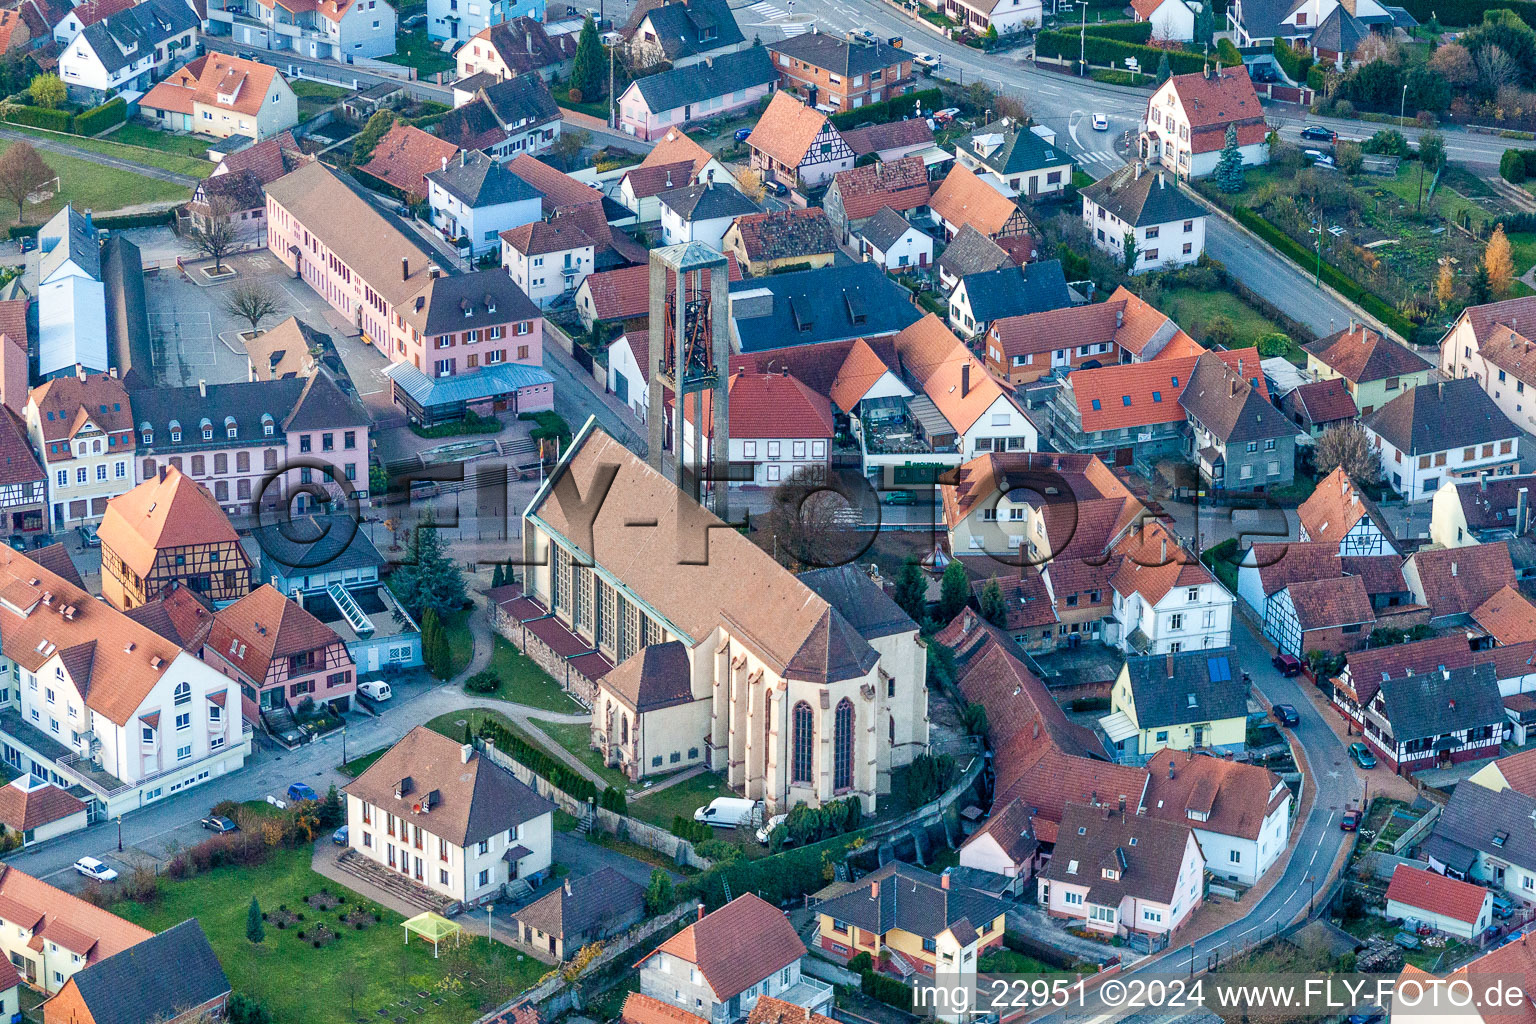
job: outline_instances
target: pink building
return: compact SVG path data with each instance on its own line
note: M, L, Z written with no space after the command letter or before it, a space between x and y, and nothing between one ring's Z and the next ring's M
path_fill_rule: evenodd
M468 409L479 413L539 411L553 406L553 378L542 369L542 319L538 309L501 269L459 275L443 273L430 255L391 218L381 213L326 166L312 162L268 185L268 248L389 357L394 400L415 420L426 425L461 418Z
M619 99L619 127L626 133L648 140L661 138L670 130L728 114L756 104L770 94L780 78L765 47L753 47L736 52L707 58L705 62L641 78L629 86Z
M276 588L268 584L217 612L202 654L204 661L240 684L245 717L255 720L260 712L286 706L295 708L307 698L318 704L333 702L338 710L346 710L356 689L355 664L340 636Z

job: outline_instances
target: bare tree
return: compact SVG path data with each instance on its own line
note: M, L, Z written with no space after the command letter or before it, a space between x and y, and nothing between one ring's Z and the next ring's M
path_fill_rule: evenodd
M0 157L0 195L18 207L18 225L21 221L27 197L55 177L55 172L29 143L19 141L11 144Z
M1342 467L1351 480L1361 483L1375 482L1380 476L1381 470L1379 453L1372 445L1363 428L1358 423L1348 422L1328 429L1318 439L1315 451L1315 464L1319 472L1325 475L1337 468Z
M563 168L569 171L583 149L591 143L592 137L590 132L579 130L564 130L550 147L550 155L559 160Z
M222 271L222 258L236 250L239 241L238 232L234 218L235 205L230 198L220 195L208 197L206 218L196 218L186 240L195 253L215 259L215 274Z
M1515 61L1501 48L1495 45L1490 45L1477 50L1473 55L1473 62L1480 84L1488 94L1495 95L1503 88L1517 84L1520 76L1520 70Z
M250 322L252 334L257 331L261 321L277 313L281 308L278 297L272 288L263 282L254 281L239 285L233 290L224 307L227 313Z
M742 193L755 202L762 202L766 194L763 176L757 171L748 168L744 168L736 173L736 181L737 187Z

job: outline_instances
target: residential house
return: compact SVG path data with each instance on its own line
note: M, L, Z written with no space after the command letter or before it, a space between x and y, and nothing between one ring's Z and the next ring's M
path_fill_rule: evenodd
M999 35L1012 34L1031 30L1042 26L1043 4L1040 0L942 0L942 9L946 15L975 35L985 36L994 31Z
M638 67L647 67L666 61L674 68L693 66L704 62L707 58L727 54L747 47L747 42L726 0L639 0L621 32L631 60Z
M29 986L51 995L63 991L77 974L82 974L125 951L154 938L151 932L69 893L8 865L0 870L0 897L5 900L4 927L0 943L11 965ZM59 1006L52 1011L44 1009L45 1021L57 1020ZM133 998L120 989L116 994L119 999ZM15 1007L14 993L7 998L10 1006ZM197 965L195 960L186 965L189 972ZM145 980L146 986L156 986L155 981Z
M311 327L295 316L245 342L248 365L246 378L250 381L308 377L317 370L316 354L323 352L330 340L329 336Z
M575 291L595 268L595 245L592 239L575 223L559 224L536 220L501 232L501 262L519 288L542 310Z
M1431 870L1454 879L1474 880L1521 905L1536 892L1536 837L1529 826L1536 809L1536 799L1512 787L1494 789L1473 783L1457 786L1423 846Z
M1040 842L1034 832L1033 817L1028 806L1021 800L1015 799L1004 807L994 806L991 814L976 832L966 839L959 851L958 865L1011 879L1008 890L1012 896L1022 895L1043 862Z
M524 514L525 571L519 596L502 603L492 619L531 657L561 674L568 688L592 704L593 742L608 762L632 765L632 777L694 762L724 769L731 787L779 814L800 800L815 805L838 797L857 797L869 811L890 787L891 771L909 762L918 748L900 742L915 729L926 744L926 666L914 634L868 641L841 610L780 569L765 552L734 532L711 530L708 563L689 559L675 546L716 520L589 421ZM644 714L635 730L629 711L598 680L617 672L650 688L653 676L681 700L683 683L688 697L654 720L660 734L653 735ZM551 499L554 487L589 486L595 472L619 462L605 503L590 531L572 531L567 504ZM751 678L773 696L733 720L718 710L749 682L739 675L714 660L723 636L765 674ZM761 746L771 719L795 724L788 749ZM676 641L692 669L679 675L672 660L646 653L645 648ZM637 500L656 516L656 526L635 526L621 510ZM629 567L621 577L610 572L605 552L624 552ZM639 571L636 559L666 566L666 572ZM812 736L842 737L830 747L813 744ZM894 746L887 728L891 717L901 722ZM649 760L637 763L643 746Z
M788 374L732 373L727 382L730 413L729 454L729 487L747 485L772 488L785 481L818 482L827 479L835 428L829 400ZM702 402L703 436L712 437L713 416L709 391L685 401L684 414L691 427L684 431L684 460L690 465L697 465L692 444ZM727 468L706 466L706 472L721 473Z
M322 487L334 499L367 499L370 418L355 397L343 391L324 366L308 378L147 389L133 392L134 420L126 429L135 430L137 469L130 476L141 481L155 480L162 465L173 467L207 486L227 514L249 514L254 503L268 509L289 505L300 516L319 503L315 490Z
M349 62L356 58L379 58L395 53L397 22L395 8L385 0L324 0L311 3L306 0L213 0L208 9L209 33L231 37L236 44L289 52L305 58Z
M427 8L425 25L428 37L433 40L483 40L497 27L515 22L537 25L545 21L547 12L545 0L492 0L486 3L462 5L456 0L431 0ZM539 37L526 29L522 32L498 39L498 50L510 50L516 43L530 53ZM513 75L539 69L541 65L513 70L503 62L498 66Z
M253 534L261 553L261 578L297 602L309 613L342 637L360 678L370 673L389 672L422 664L420 627L379 578L386 561L352 515L305 515L256 527Z
M897 97L915 90L911 53L877 39L851 36L845 37L813 30L772 43L768 48L782 87L804 95L807 105L831 112L849 111Z
M731 282L731 331L736 349L743 353L861 338L870 339L892 335L922 319L905 289L891 280L878 265L858 263Z
M758 212L758 206L730 183L716 184L711 180L660 193L662 239L665 245L677 245L697 241L716 251L723 250L723 237L736 218Z
M1325 581L1337 583L1347 576L1360 576L1371 605L1379 614L1418 613L1426 609L1415 605L1410 588L1404 577L1401 557L1394 553L1370 556L1339 556L1337 541L1286 541L1275 543L1253 543L1238 564L1238 595L1262 621L1272 621L1271 603L1279 592L1292 584Z
M1467 547L1444 549L1422 549L1410 555L1403 563L1403 573L1416 601L1429 607L1432 625L1457 625L1466 623L1472 612L1505 586L1513 585L1516 581L1507 543L1502 540Z
M1190 42L1194 40L1198 2L1192 3L1188 0L1132 0L1133 20L1137 22L1150 22L1152 26L1152 38L1164 42Z
M786 1001L772 997L760 997L748 1018L748 1024L830 1024L832 1018Z
M1497 645L1521 644L1536 640L1536 604L1514 587L1507 584L1470 613L1472 621Z
M246 719L259 722L267 711L295 708L307 702L330 705L334 710L346 711L356 690L355 666L340 636L269 583L216 612L203 659L240 685Z
M1473 379L1459 378L1425 387L1413 387L1364 418L1365 432L1380 453L1383 472L1396 491L1410 501L1430 498L1439 487L1459 477L1512 475L1519 467L1517 443L1520 432Z
M592 324L630 322L630 326L638 325L643 329L648 320L649 308L648 277L650 269L642 264L589 274L576 289L575 304L584 325L590 330ZM733 283L741 280L741 272L733 257L727 255L727 274ZM675 278L669 274L669 294L675 287ZM708 270L703 279L708 282Z
M1394 869L1387 891L1386 913L1388 918L1410 918L1442 934L1474 943L1481 942L1484 932L1493 922L1493 893L1490 889L1400 862Z
M1493 665L1479 664L1461 668L1430 671L1403 678L1382 680L1370 702L1364 706L1362 739L1390 770L1399 775L1496 755L1502 743L1506 717Z
M25 847L85 828L89 822L87 805L64 789L38 776L29 773L21 775L0 789L0 822L20 837Z
M135 434L129 396L120 379L108 374L80 374L52 379L31 390L26 409L27 433L47 472L47 500L51 510L49 521L54 530L98 520L105 514L108 500L130 489L134 483Z
M648 168L653 166L674 164L685 160L691 164L691 173L696 180L708 180L709 171L715 171L715 180L723 181L732 177L731 171L712 154L679 129L673 128L667 131L647 154L639 166Z
M1142 812L1153 818L1180 822L1192 829L1212 875L1245 885L1256 885L1287 848L1293 802L1290 789L1278 775L1262 766L1199 754L1194 750L1174 751L1154 751L1146 765L1150 776Z
M1229 127L1236 127L1238 145L1244 166L1262 165L1269 161L1268 127L1246 67L1208 69L1204 71L1174 76L1157 88L1148 102L1146 121L1140 143L1140 158L1161 165L1181 178L1205 177L1214 171Z
M101 248L90 214L80 214L68 203L39 230L37 258L38 316L37 373L40 378L76 373L78 366L93 373L106 373L109 367L106 325L106 294L102 279Z
M499 897L512 879L540 879L552 866L552 822L555 805L519 781L510 770L493 761L487 753L417 725L344 789L347 807L348 855L394 870L442 902L476 906Z
M133 1020L163 1022L167 1024L196 1024L199 1020L223 1018L232 989L223 969L198 921L194 917L105 958L97 959L73 975L41 1008L44 1024L104 1024Z
M1432 545L1449 548L1474 546L1492 540L1514 540L1525 537L1531 528L1530 491L1536 487L1536 482L1530 475L1511 475L1491 477L1480 473L1476 480L1458 480L1438 489L1432 501L1429 537Z
M767 180L778 181L790 187L816 187L840 172L852 168L855 160L853 153L826 115L785 92L776 92L747 139L751 169ZM681 6L681 0L676 0L671 6Z
M767 49L759 45L707 58L703 62L636 79L620 96L618 102L618 125L624 132L645 140L651 140L694 123L726 115L756 104L768 97L779 80Z
M974 575L971 584L971 594L979 607L983 595L995 580L1004 602L1005 618L1000 628L1022 649L1031 655L1056 651L1059 620L1053 597L1042 573L1035 565L1000 566L999 562L1008 561L991 555L956 554L957 558L966 566L968 575Z
M832 264L838 249L836 235L822 207L812 207L801 210L770 211L737 217L722 238L722 249L751 275L764 276L788 267L798 267L803 264L806 269L818 269Z
M576 50L577 34L565 32L549 34L538 16L517 16L501 20L492 19L489 25L475 33L454 54L459 80L485 74L496 80L526 74L538 74L547 80L568 75ZM529 0L530 6L543 8L541 0ZM460 23L461 35L467 26Z
M1128 239L1133 239L1134 264L1126 270L1130 274L1198 262L1204 251L1205 210L1189 197L1177 177L1170 182L1164 170L1145 171L1140 161L1110 174L1082 191L1084 223L1097 247L1125 261Z
M1347 653L1344 670L1333 678L1333 702L1336 710L1356 728L1362 728L1365 708L1373 702L1380 684L1391 679L1403 679L1446 670L1460 670L1476 665L1492 665L1501 696L1506 698L1530 692L1536 682L1532 677L1532 666L1527 663L1536 645L1526 644L1472 651L1465 635L1442 635L1430 639Z
M436 130L441 138L453 141L462 148L479 150L500 161L519 155L532 155L549 149L560 135L563 117L545 81L537 75L524 75L480 87L475 94L456 106L437 123Z
M1536 756L1530 751L1523 751L1490 762L1471 775L1468 781L1495 791L1510 788L1529 796L1536 795L1536 774L1532 774L1536 766Z
M1104 638L1124 651L1146 654L1227 648L1230 643L1233 598L1193 553L1185 549L1163 524L1153 521L1131 531L1113 548L1119 567L1111 578L1115 625Z
M889 272L900 273L908 270L925 268L932 262L933 240L931 236L915 227L901 215L888 207L883 207L860 227L858 241L860 250L866 260L877 263Z
M1532 359L1532 344L1519 329L1519 319L1536 316L1536 304L1525 297L1472 306L1465 308L1440 343L1439 367L1447 378L1471 377L1479 383L1507 418L1525 430L1536 429L1536 420L1525 408L1528 388L1536 388L1536 359Z
M48 476L33 450L25 422L8 408L0 409L0 455L6 460L0 470L0 532L15 541L39 536L49 521L47 492Z
M1244 47L1270 47L1277 39L1325 49L1327 60L1340 56L1337 33L1324 32L1325 25L1347 19L1351 35L1362 37L1367 34L1392 34L1396 27L1410 28L1418 24L1403 8L1386 6L1374 0L1359 0L1346 4L1333 0L1312 0L1302 3L1273 5L1249 0L1235 4L1227 11L1227 22L1237 44Z
M959 165L973 172L1009 200L1025 194L1032 200L1059 195L1072 183L1073 161L1066 151L1056 145L1054 132L1041 126L1026 124L1005 116L977 128L969 134L955 141L955 154ZM1001 7L1007 7L1013 0L991 0ZM981 5L990 0L975 0ZM1038 2L1034 8L1038 20Z
M0 573L15 599L0 605L0 636L7 665L0 666L18 685L0 705L0 753L15 768L68 787L83 786L91 821L103 820L241 768L250 751L250 733L226 711L236 706L236 687L195 656L98 599L43 563L58 564L51 553L35 559L14 552L0 553Z
M553 379L541 367L543 319L533 303L501 269L443 276L435 259L394 217L377 209L348 181L319 163L306 165L268 186L268 249L393 360L389 368L395 401L423 424L461 418L467 408L491 413L497 406L514 412L547 409L553 405Z
M1030 224L1017 204L990 185L969 168L961 165L952 169L934 193L929 203L935 223L943 227L945 241L953 240L964 226L971 225L983 235L995 241L1010 237L1031 235Z
M1304 383L1289 390L1280 398L1280 407L1300 429L1305 436L1314 438L1321 437L1328 429L1349 424L1359 419L1359 411L1342 377Z
M430 191L426 178L428 173L445 169L449 163L459 159L459 147L447 140L428 133L414 126L401 123L394 126L376 144L368 162L357 169L395 189L412 201L428 198Z
M50 35L59 48L68 44L85 26L100 21L110 15L133 5L131 0L87 0L71 8L67 4L29 3L21 5L20 10L23 20L33 39L41 46L48 46L43 37ZM56 61L59 52L56 48L52 54Z
M650 361L648 330L632 328L624 331L608 348L608 390L625 405L641 424L645 423L648 415Z
M863 951L879 962L891 961L891 972L901 977L913 974L924 977L974 973L979 959L989 950L1002 946L1007 903L975 889L953 882L950 870L938 875L895 860L860 879L840 893L817 903L821 951L838 959L849 959Z
M193 225L205 231L213 223L216 209L219 216L227 216L239 230L242 241L251 240L262 246L266 245L266 212L265 185L287 173L310 158L301 152L290 132L282 133L224 157L209 176L198 185L188 208Z
M1339 556L1400 554L1393 531L1376 504L1355 486L1343 468L1339 467L1322 480L1297 510L1300 541L1337 543Z
M983 338L994 322L1002 319L1063 308L1071 304L1072 300L1060 260L1053 259L969 275L961 279L949 296L947 321L955 330L968 338Z
M645 887L622 874L610 865L594 871L567 877L543 897L513 913L519 941L563 961L569 960L589 944L598 943L635 925L646 917Z
M688 186L709 178L696 178L693 171L693 161L686 156L674 161L635 166L624 172L615 191L615 200L634 215L636 221L643 223L659 222L661 215L659 196L664 192ZM723 181L733 181L728 175L717 179Z
M1188 416L1192 431L1192 442L1203 482L1215 489L1259 493L1287 486L1294 480L1295 432L1289 421L1267 400L1267 387L1255 359L1238 358L1236 367L1221 356L1211 353L1199 356L1178 401Z
M928 166L938 155L949 156L935 145L934 134L925 117L913 117L906 119L847 129L842 132L844 140L858 157L874 155L882 162L891 162L909 155L920 155Z
M961 279L972 274L1018 265L1011 252L970 224L965 224L949 241L936 263L941 293L949 295ZM1033 246L1033 240L1028 234L1016 237Z
M433 225L448 239L462 246L463 240L469 240L469 256L476 257L499 250L502 233L542 221L542 196L535 188L506 169L504 165L481 152L459 149L457 160L447 159L440 168L426 172L427 196Z
M1106 302L1074 306L993 320L985 337L985 363L990 373L1008 385L1028 384L1049 376L1064 377L1073 371L1133 361L1136 354L1148 359L1148 350L1160 351L1172 340L1186 345L1192 341L1168 318L1121 287Z
M160 467L158 475L109 500L100 528L103 599L125 612L157 598L164 589L178 582L215 604L226 604L244 598L251 589L252 564L229 520L207 487L169 465Z
M894 161L868 164L836 173L822 201L829 219L844 245L849 245L868 220L881 209L887 208L910 217L922 216L930 198L930 186L921 157L907 156Z
M608 218L612 204L601 191L583 183L531 156L523 153L507 162L507 168L542 194L545 219L552 222L576 225L593 240L596 268L604 270L648 263L647 250L622 231L611 228Z
M1377 616L1365 581L1361 576L1348 574L1340 577L1291 582L1269 597L1265 612L1264 634L1273 641L1279 651L1301 659L1312 651L1340 653L1366 646Z
M221 138L237 136L258 140L270 138L298 124L297 96L277 69L258 62L215 52L193 60L150 89L139 101L139 113L170 131L191 132Z
M1111 712L1098 723L1113 744L1117 759L1130 763L1143 763L1150 753L1164 749L1183 751L1213 749L1222 754L1236 754L1245 748L1249 685L1242 678L1233 647L1128 657L1111 691Z
M122 91L146 91L151 84L164 78L196 49L201 21L187 0L144 0L85 27L64 48L59 57L58 71L72 99L89 104L101 103Z
M753 894L747 892L710 914L700 913L699 919L649 952L636 965L640 975L639 994L684 1011L711 1024L733 1024L746 1018L762 997L769 997L814 1011L829 1010L834 995L830 985L801 972L801 960L808 951L782 911Z
M1430 382L1433 366L1406 347L1389 340L1376 331L1352 322L1347 328L1307 346L1307 369L1317 380L1342 379L1361 416L1367 417L1410 388Z
M1052 917L1081 921L1088 930L1120 937L1133 933L1163 935L1174 933L1203 901L1206 858L1192 828L1184 822L1157 819L1127 812L1126 806L1071 804L1064 811L1051 862L1038 879L1038 901Z
M30 373L28 343L29 328L27 321L32 299L25 297L0 300L0 354L0 406L18 416L23 416L27 399Z

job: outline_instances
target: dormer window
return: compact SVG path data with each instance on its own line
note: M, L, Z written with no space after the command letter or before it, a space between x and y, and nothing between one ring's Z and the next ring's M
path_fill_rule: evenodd
M237 424L234 418L231 416L225 419L226 438L233 439L237 438Z
M204 417L200 424L200 432L204 441L212 440L213 434L213 429L211 421Z
M178 420L172 420L169 424L171 439L173 443L180 443L181 439L181 428Z
M153 444L153 431L150 429L143 429L141 433L142 445L149 446Z
M264 413L261 420L263 428L263 432L265 436L273 436L275 427L273 417L269 414Z
M190 692L190 685L185 682L177 684L174 690L173 702L175 706L180 706L189 703L191 699Z

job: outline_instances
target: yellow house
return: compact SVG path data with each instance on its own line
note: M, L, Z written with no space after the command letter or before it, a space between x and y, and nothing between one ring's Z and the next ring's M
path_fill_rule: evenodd
M901 862L892 862L819 904L821 950L844 961L866 951L880 968L903 978L917 973L926 976L975 973L981 956L1004 941L1006 903L971 887L951 883L950 871L937 875Z
M1164 747L1179 750L1210 748L1223 752L1240 752L1245 746L1248 686L1242 679L1233 647L1129 658L1111 690L1111 713L1098 720L1118 761L1139 764L1152 752Z
M1412 387L1426 383L1435 367L1415 353L1361 324L1351 322L1349 327L1307 346L1307 370L1320 380L1341 378L1363 418Z

